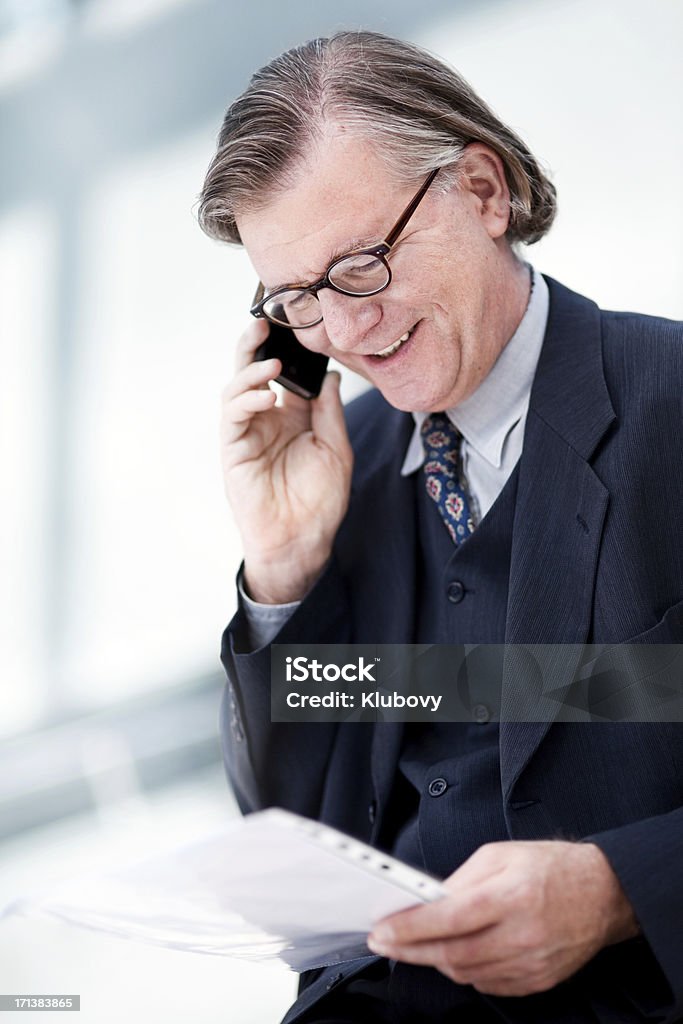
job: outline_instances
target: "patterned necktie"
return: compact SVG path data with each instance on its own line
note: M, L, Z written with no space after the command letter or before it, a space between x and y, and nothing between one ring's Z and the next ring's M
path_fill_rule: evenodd
M426 458L423 466L427 493L436 503L442 518L454 543L458 545L473 533L475 528L466 493L459 479L458 467L461 436L444 412L438 412L427 417L421 429Z

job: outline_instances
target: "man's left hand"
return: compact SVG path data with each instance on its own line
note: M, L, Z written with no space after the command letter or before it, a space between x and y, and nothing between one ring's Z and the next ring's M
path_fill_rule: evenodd
M571 976L603 947L637 935L638 927L633 911L605 856L595 844L558 841L510 841L483 845L443 883L448 895L438 901L392 915L376 925L367 942L372 950L382 956L414 964L433 966L457 983L472 985L482 993L500 996L522 996L547 990Z

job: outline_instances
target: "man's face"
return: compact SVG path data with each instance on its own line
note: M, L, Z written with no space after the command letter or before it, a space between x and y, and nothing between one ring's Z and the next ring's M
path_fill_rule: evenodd
M485 160L471 183L442 195L431 188L388 257L393 279L384 293L362 298L339 294L328 288L318 292L324 322L296 333L303 345L334 358L374 384L392 406L407 411L433 411L450 408L469 396L487 375L519 320L508 326L505 304L516 265L503 238L508 216L491 212L491 188L484 180L495 162ZM238 227L249 256L268 293L284 285L307 284L319 279L335 256L382 241L420 185L396 186L373 145L336 129L314 150L289 187L259 211L238 216ZM378 355L408 335L395 352Z

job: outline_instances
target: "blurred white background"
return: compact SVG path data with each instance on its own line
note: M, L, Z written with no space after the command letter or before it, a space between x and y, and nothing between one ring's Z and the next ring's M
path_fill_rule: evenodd
M448 59L529 143L551 172L559 193L559 216L549 238L527 253L538 268L607 306L683 318L683 134L681 130L683 7L678 0L459 0L351 0L341 9L326 0L286 5L210 0L0 0L0 503L0 646L0 905L39 880L77 873L85 864L115 862L123 850L186 840L236 812L222 774L217 726L222 677L218 657L219 637L233 610L233 577L241 556L221 490L217 435L219 395L230 374L233 341L244 325L255 278L243 253L206 240L192 213L225 108L244 87L252 70L291 44L344 27L368 27L413 39ZM129 1021L269 1022L278 1020L292 997L295 978L283 969L135 946L47 921L15 918L0 922L0 992L81 992L83 1024ZM347 398L360 386L346 375Z

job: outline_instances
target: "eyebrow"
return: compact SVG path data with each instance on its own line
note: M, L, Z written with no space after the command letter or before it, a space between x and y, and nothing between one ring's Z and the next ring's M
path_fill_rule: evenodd
M319 280L332 263L340 257L371 246L378 243L382 240L374 236L371 239L366 236L363 238L355 238L351 239L344 244L334 249L328 256L323 272L316 274L312 273L307 280L310 282ZM305 287L305 282L293 283L290 279L267 289L266 294L271 294L283 288L290 287Z

